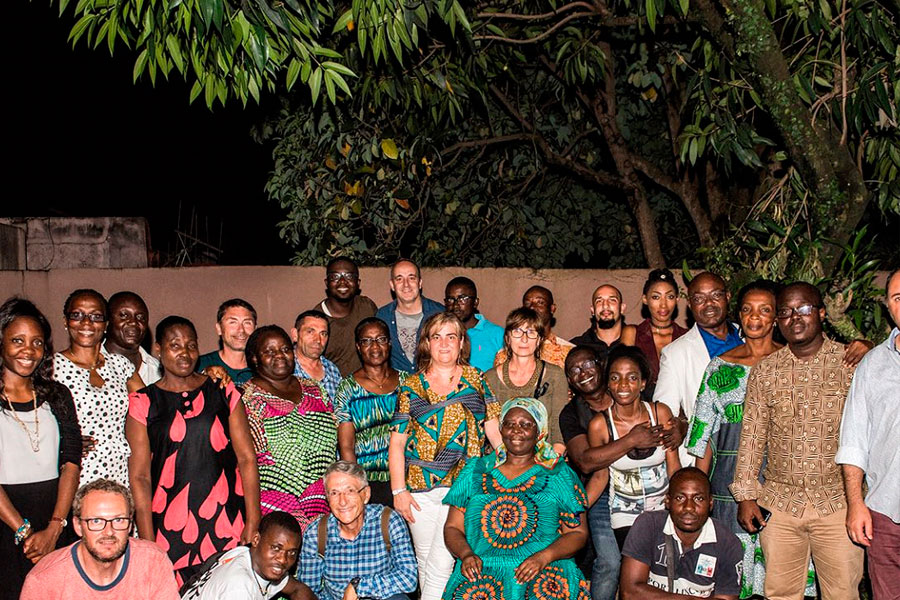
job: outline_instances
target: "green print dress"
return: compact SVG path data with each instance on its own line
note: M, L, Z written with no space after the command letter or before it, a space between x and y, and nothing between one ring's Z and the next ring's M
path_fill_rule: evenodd
M553 543L558 538L560 525L578 526L578 515L586 510L586 497L580 481L573 471L561 459L550 469L538 464L510 481L496 467L496 454L469 460L443 502L463 510L466 539L473 551L483 562L481 577L471 582L460 574L461 561L457 561L442 600L590 600L588 584L571 558L550 563L532 581L521 584L515 580L514 571L523 560Z
M747 533L737 521L737 505L729 489L736 468L747 383L751 367L725 361L720 357L714 357L707 367L699 390L686 447L689 453L698 457L704 457L708 443L712 448L712 462L709 475L714 502L712 515L731 529L741 542L744 550L741 597L764 596L765 563L758 535ZM810 562L805 596L816 596L813 567Z

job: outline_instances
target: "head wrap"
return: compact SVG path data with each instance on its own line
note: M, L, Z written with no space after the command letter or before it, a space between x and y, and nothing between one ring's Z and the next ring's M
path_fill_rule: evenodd
M520 408L528 412L537 425L539 433L535 448L534 458L536 463L546 468L551 469L556 465L560 458L559 454L555 451L547 439L549 435L548 416L547 409L541 401L534 398L524 397L518 397L507 401L502 407L499 419L501 424L509 411L514 408ZM502 443L496 450L496 467L506 462L507 454L506 445Z

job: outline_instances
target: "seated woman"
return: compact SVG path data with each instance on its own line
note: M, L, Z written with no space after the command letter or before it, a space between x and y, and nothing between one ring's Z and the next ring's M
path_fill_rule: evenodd
M670 476L681 467L677 448L668 451L663 445L663 432L659 431L659 446L645 449L635 448L628 450L625 444L620 455L608 468L595 472L587 486L589 500L592 504L602 493L609 481L610 523L621 551L631 526L639 515L645 511L662 510ZM591 447L610 445L625 437L636 427L645 427L668 423L672 416L670 409L664 403L641 401L641 394L649 377L650 369L642 352L634 346L618 346L611 351L607 363L606 377L609 393L613 400L613 405L592 418L587 432Z
M529 308L517 308L510 312L506 321L504 339L505 361L486 372L484 376L501 405L508 400L518 397L530 397L540 400L547 410L550 430L549 440L558 454L565 454L565 445L559 426L559 414L568 402L568 382L562 369L539 358L547 325L537 312Z
M338 422L338 435L340 458L345 461L357 463L365 470L371 493L371 502L393 507L388 462L388 452L390 437L390 425L396 409L400 378L408 374L392 368L390 364L391 347L390 334L387 324L379 318L369 317L360 321L355 330L356 347L362 363L362 367L341 380L334 397L335 411Z
M659 372L659 357L663 348L686 333L687 330L674 321L677 314L678 286L672 273L667 269L656 269L650 272L643 287L642 304L643 302L642 314L646 314L646 318L637 327L636 332L635 345L642 350L649 364L651 372L644 397L651 397Z
M245 350L247 362L255 374L245 385L242 399L246 410L256 453L259 473L261 510L263 515L278 509L292 514L304 530L317 516L329 512L323 481L324 470L334 461L337 447L337 423L330 403L326 401L322 389L314 380L294 377L294 357L291 339L283 329L273 324L256 329L249 338Z
M247 420L237 389L230 382L223 390L210 378L195 371L199 358L196 329L188 319L169 315L157 325L153 351L163 367L163 377L155 383L131 395L125 433L132 450L129 466L138 532L141 538L154 541L166 551L175 568L179 584L189 579L211 555L252 541L260 519L258 474Z
M0 560L3 576L0 586L0 600L17 600L26 576L34 564L47 554L71 541L71 533L66 523L77 486L81 456L81 435L71 394L65 386L52 380L53 350L50 324L42 313L28 300L13 297L0 306L0 338L2 345L0 356L0 522Z
M450 506L444 530L446 545L457 561L443 596L444 600L465 600L471 598L492 598L496 600L544 599L563 600L589 600L589 587L571 557L585 544L588 534L585 518L586 498L580 480L548 443L548 416L544 404L532 398L517 398L504 403L500 416L502 444L489 456L469 460L443 501Z

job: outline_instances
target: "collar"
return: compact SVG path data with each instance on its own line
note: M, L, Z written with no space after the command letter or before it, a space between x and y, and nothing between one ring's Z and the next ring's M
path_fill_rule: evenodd
M694 545L692 551L698 549L701 545L709 543L717 543L717 538L715 528L712 518L708 517L701 530L701 532ZM676 542L680 554L684 553L683 547L680 537L676 534L674 524L669 514L667 516L663 530L663 534L672 535Z
M90 578L85 571L78 557L78 548L82 543L80 540L71 546L71 556L78 573L85 583L93 590L102 592L109 591L121 582L126 575L130 560L131 540L129 539L123 556L121 557L122 561L120 571L116 578L107 585L99 585L94 582Z
M487 321L484 316L480 313L475 313L474 316L478 322L472 329L483 329Z
M889 350L896 354L900 354L900 349L897 348L897 338L900 337L900 327L895 327L890 334L888 338L885 343L887 344Z
M335 516L331 512L327 513L329 538L333 535L335 539L339 540L343 543L355 543L362 535L366 529L370 527L373 521L380 518L380 511L377 515L377 505L366 504L364 508L364 519L362 527L355 538L351 539L340 536L339 524Z

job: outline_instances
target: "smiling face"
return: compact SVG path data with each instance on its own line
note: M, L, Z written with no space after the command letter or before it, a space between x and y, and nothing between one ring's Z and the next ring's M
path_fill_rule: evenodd
M66 309L66 326L68 330L70 341L73 346L92 347L99 345L102 341L107 324L106 315L103 304L100 300L91 294L86 294L73 297Z
M188 377L193 374L199 358L199 350L196 332L186 325L178 324L167 328L164 333L163 338L154 344L156 352L163 367L166 372L178 377Z
M92 519L102 519L131 518L128 509L128 501L119 493L94 490L85 495L82 503L81 516L74 519L73 526L76 533L81 536L83 546L90 556L97 561L103 563L109 563L118 560L124 553L127 547L129 536L129 529L120 530L114 529L112 523L107 522L101 531L90 531L86 523Z
M671 485L665 497L665 506L668 510L675 528L686 533L693 533L699 531L708 519L712 506L712 500L708 481L698 476L683 476L675 479Z
M539 429L535 420L525 409L516 407L509 410L504 417L500 429L501 436L508 453L514 456L526 456L534 454L539 435Z
M256 327L256 321L251 312L247 309L241 306L232 306L225 310L221 320L216 325L217 334L221 337L223 345L233 351L238 352L243 352L246 347L247 340Z
M688 297L692 313L698 326L705 329L715 329L719 327L726 321L728 303L730 299L730 294L726 289L724 282L717 276L708 273L704 273L699 275L692 280L688 289Z
M565 362L567 379L570 386L578 395L593 395L603 386L600 361L590 352L585 350L571 351Z
M318 360L326 349L329 337L329 329L327 321L324 319L312 316L308 316L303 318L298 327L292 330L291 334L297 345L297 351L303 356L311 360Z
M801 345L809 343L822 335L822 323L825 317L825 309L818 306L821 302L812 291L805 286L795 286L791 285L784 289L778 296L777 307L778 312L791 310L789 315L785 318L777 318L779 330L790 345ZM795 309L805 310L800 307L813 307L809 315L799 315Z
M626 307L621 300L621 296L618 290L612 286L604 285L597 288L592 295L592 314L598 326L602 329L608 329L613 327L619 322L622 314Z
M347 473L336 471L328 475L324 483L329 506L337 521L342 525L351 526L362 521L365 517L365 505L369 500L371 493L370 487L356 477Z
M255 572L264 579L271 582L281 581L284 577L292 571L297 561L301 540L300 536L279 526L271 526L262 534L257 533L251 543L251 563Z
M761 339L771 336L775 326L775 297L772 293L762 290L753 290L746 293L739 308L741 325L745 338L750 339Z
M456 326L451 322L447 322L442 324L439 328L428 335L428 345L432 364L443 367L457 365L463 344L460 334Z
M255 357L255 367L257 374L266 379L280 381L292 377L294 369L293 350L290 339L276 330L262 334L259 340Z
M361 329L356 344L363 364L371 366L381 366L389 360L391 347L389 330L387 330L386 326L379 323L371 323Z
M326 270L326 293L330 297L343 302L348 302L359 293L359 289L360 282L358 268L351 262L342 260L334 263Z
M392 267L390 285L391 289L395 294L397 299L405 303L410 303L416 300L421 294L422 284L418 269L413 263L404 261L398 263Z
M3 370L22 378L29 378L41 363L44 357L45 350L44 346L45 342L42 329L35 319L28 317L18 317L9 323L3 332L2 343L2 355L0 355L0 364Z
M616 404L623 405L629 405L638 400L646 384L642 377L640 366L635 361L628 358L623 357L617 359L610 365L608 379L608 389Z
M140 345L146 335L148 327L149 313L147 306L139 297L125 295L117 298L114 302L110 303L108 308L109 316L108 341L123 349L130 350L136 350Z
M653 320L659 323L664 323L669 321L673 318L673 314L677 304L677 295L675 290L670 283L663 281L657 281L650 286L646 293L642 297L642 301L647 307Z

